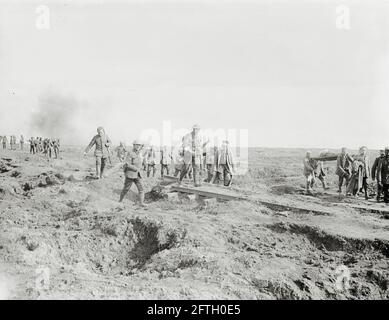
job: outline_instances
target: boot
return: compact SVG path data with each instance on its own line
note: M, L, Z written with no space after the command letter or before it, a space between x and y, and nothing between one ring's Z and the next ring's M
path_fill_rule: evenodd
M341 186L339 186L338 191L339 195L340 194L342 193Z
M307 182L306 185L306 190L307 194L313 195L312 194L311 187L311 183Z
M100 178L103 178L104 171L106 163L106 160L104 159L102 159L100 170Z
M100 179L100 165L98 164L96 164L96 179Z
M145 195L144 192L140 192L139 195L139 204L141 207L145 207L148 206L144 203L144 199Z

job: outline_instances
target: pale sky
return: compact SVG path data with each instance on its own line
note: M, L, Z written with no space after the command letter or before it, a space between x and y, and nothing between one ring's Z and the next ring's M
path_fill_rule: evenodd
M209 1L8 1L0 0L0 134L40 135L36 124L37 112L46 106L43 125L67 143L87 143L99 125L104 126L114 143L123 140L128 143L149 128L162 131L162 121L169 121L174 129L186 128L196 123L207 129L248 129L250 146L271 147L302 147L337 148L343 145L354 149L361 145L376 149L389 144L389 1L304 1L300 0L270 1L213 0ZM350 8L350 26L349 30L336 28L337 7L340 3ZM38 5L46 5L50 11L50 28L41 30L36 27ZM51 111L55 120L50 124Z

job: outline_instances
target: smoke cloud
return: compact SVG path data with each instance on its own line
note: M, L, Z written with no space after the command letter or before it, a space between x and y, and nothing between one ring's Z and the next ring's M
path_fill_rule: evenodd
M32 134L52 138L58 138L68 143L77 138L78 127L77 126L77 121L80 105L78 100L72 96L68 96L55 92L52 90L48 90L39 97L37 106L31 116L30 130Z

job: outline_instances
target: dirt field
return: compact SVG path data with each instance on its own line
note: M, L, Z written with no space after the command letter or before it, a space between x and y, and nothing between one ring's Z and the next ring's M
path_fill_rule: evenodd
M94 157L82 158L82 148L68 147L63 150L61 159L48 161L41 155L30 155L26 152L0 150L0 297L14 299L313 299L389 299L389 232L388 214L368 209L356 209L349 204L363 204L373 208L385 208L383 204L368 203L362 198L340 199L336 193L337 179L333 162L328 164L329 191L323 192L321 186L317 184L315 197L303 193L302 159L306 150L298 149L252 149L249 153L249 172L244 176L235 177L233 188L249 195L251 200L221 202L211 201L205 206L184 197L159 199L148 195L148 209L139 208L130 198L134 198L134 192L121 204L117 202L123 182L123 174L119 170L103 180L90 179L94 172ZM261 204L256 198L301 208L289 209ZM144 179L147 191L160 182L158 178Z

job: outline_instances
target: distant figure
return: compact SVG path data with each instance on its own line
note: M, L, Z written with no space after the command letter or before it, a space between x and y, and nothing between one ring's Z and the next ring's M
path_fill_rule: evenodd
M147 171L147 160L148 148L147 148L143 151L142 158L142 165L143 171Z
M43 140L43 144L44 152L45 156L49 159L52 157L53 151L53 147L52 140L48 138L46 138Z
M34 145L35 153L39 153L40 152L39 147L39 137L36 137L34 140Z
M377 190L376 201L379 202L381 198L382 190L382 185L379 183L378 178L378 165L381 160L385 157L385 152L384 150L380 150L379 153L380 153L379 157L376 158L374 162L371 170L371 174L372 180L377 180Z
M17 136L13 135L11 136L10 137L10 146L11 150L16 150L16 137Z
M54 154L55 155L55 159L58 159L59 155L60 141L59 139L54 139L52 142Z
M133 184L135 184L138 190L139 194L139 202L141 206L145 206L144 201L144 190L143 186L141 173L142 161L142 157L141 150L143 145L140 141L136 140L133 143L133 147L131 151L129 151L126 157L124 165L124 169L125 177L124 186L120 195L119 202L122 202L125 196L128 192Z
M38 141L38 151L39 153L43 153L44 152L43 145L43 138L41 137L39 137L37 143Z
M20 142L19 140L20 144L20 147L23 152L24 148L24 137L22 134L20 137Z
M161 149L161 157L160 161L161 167L161 177L163 177L164 173L165 170L166 172L166 174L169 175L170 167L171 164L173 159L172 154L167 150L167 146L163 146Z
M232 174L234 170L234 159L232 151L227 140L222 141L222 147L218 151L216 157L216 175L214 181L215 184L217 184L221 181L221 177L223 176L224 186L230 186L232 182Z
M338 155L337 160L337 165L336 172L335 172L338 176L339 177L338 188L338 193L341 194L342 190L343 181L345 181L346 189L347 189L351 175L350 167L353 160L347 153L347 151L345 147L343 147L340 154Z
M123 142L120 142L119 146L116 148L117 156L118 157L120 162L124 162L126 154L126 148Z
M35 154L35 141L34 137L31 137L29 141L30 145L30 154Z
M8 148L7 147L7 141L8 143L7 138L7 136L3 136L2 142L3 148L4 149Z
M95 147L94 155L96 159L96 178L98 179L103 178L103 175L106 164L107 159L110 157L109 152L109 148L112 144L110 139L105 133L103 127L97 127L97 135L94 136L89 144L86 148L84 152L84 157L94 145Z
M377 173L377 180L381 187L383 191L384 197L384 201L386 205L389 205L389 147L385 147L385 157L380 160L378 164Z
M147 177L150 177L151 170L153 171L152 176L155 177L156 169L156 156L155 151L153 147L150 147L147 154Z

